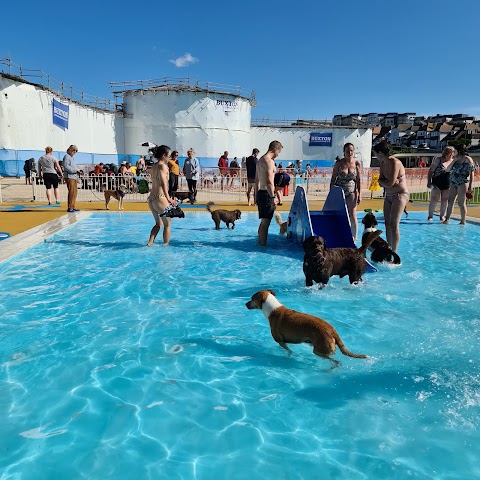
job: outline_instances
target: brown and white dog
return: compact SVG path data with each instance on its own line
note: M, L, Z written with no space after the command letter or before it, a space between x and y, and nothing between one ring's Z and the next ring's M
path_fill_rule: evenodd
M344 355L356 358L367 358L367 355L354 354L347 349L341 339L334 327L324 320L318 317L286 308L277 299L273 290L261 290L254 294L249 302L245 303L248 309L259 309L269 321L272 337L280 346L289 351L288 344L309 343L313 345L313 353L317 355L328 359L337 365L338 361L329 357L335 353L336 345Z
M119 185L118 189L114 190L104 190L105 204L106 209L109 210L108 203L109 205L110 200L112 197L118 201L118 210L123 210L123 199L127 191L127 189L125 185Z
M368 248L371 253L371 260L377 262L383 262L385 261L394 264L399 265L401 264L401 260L399 256L388 244L383 238L379 237L374 240ZM366 227L365 228L362 238L363 243L363 238L372 232L376 232L378 223L374 213L368 212L362 220L362 224Z
M347 275L351 284L361 281L367 265L365 257L365 253L367 249L375 239L379 237L382 232L379 230L372 232L362 238L362 246L359 248L327 248L325 241L322 236L313 236L309 237L303 242L303 246L305 253L304 258L303 269L306 280L306 286L312 286L314 281L319 284L326 285L332 276L337 275L341 278Z
M222 209L216 210L212 210L211 206L215 204L212 202L208 202L206 208L211 214L213 220L215 224L215 227L217 230L220 229L220 221L226 222L227 228L230 228L229 225L232 224L232 229L236 228L235 227L235 220L241 219L241 211L237 209L232 211Z
M274 215L276 220L276 221L280 228L280 232L278 232L282 235L287 233L288 221L283 222L282 219L281 215L277 212L276 211Z

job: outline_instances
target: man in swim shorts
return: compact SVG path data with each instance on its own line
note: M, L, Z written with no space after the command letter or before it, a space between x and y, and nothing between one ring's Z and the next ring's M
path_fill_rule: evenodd
M269 146L268 150L259 160L257 164L256 171L255 185L256 199L259 213L260 223L258 231L258 242L262 247L267 245L268 230L276 207L275 202L275 196L274 177L276 170L274 159L280 154L283 147L279 141L272 141Z

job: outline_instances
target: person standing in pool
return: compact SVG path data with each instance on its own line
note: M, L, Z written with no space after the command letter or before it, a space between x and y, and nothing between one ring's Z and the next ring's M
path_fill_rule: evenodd
M156 237L161 229L162 223L164 227L163 236L163 243L168 246L170 239L170 234L171 219L165 216L159 217L169 205L176 205L175 199L171 198L168 191L169 185L168 183L169 171L167 164L170 157L170 146L162 145L153 148L153 154L157 161L150 169L150 173L152 184L151 192L148 198L148 205L155 220L155 225L151 230L147 246L152 246Z
M473 159L467 154L467 148L464 144L457 145L457 151L458 155L455 158L455 162L451 170L450 177L450 186L447 211L445 219L443 223L448 224L452 213L455 201L457 199L461 217L460 225L466 225L466 212L467 214L466 200L468 195L472 199L472 190L475 166Z
M260 222L258 230L258 242L260 246L267 246L268 230L276 207L275 202L275 196L274 177L276 170L274 159L280 154L283 147L279 141L272 141L269 146L268 150L259 160L256 167L255 190Z
M330 188L335 185L340 187L344 192L345 201L350 221L352 236L355 241L357 239L358 223L356 213L357 206L361 200L361 179L362 171L360 162L356 160L354 154L355 148L352 143L346 143L343 148L344 157L335 162L333 169Z
M454 164L455 147L448 146L442 151L442 156L435 159L432 163L427 176L427 188L431 188L431 199L429 205L428 221L432 220L437 203L440 199L440 221L444 221L447 208L450 188L449 181L449 173ZM440 185L441 189L437 186L433 184L434 178L448 178L444 185Z
M394 251L398 250L400 239L400 232L399 228L400 220L409 199L409 194L406 182L405 169L401 161L395 157L390 155L389 144L385 141L383 141L373 147L377 159L381 162L380 167L379 185L385 188L384 209L384 217L387 242Z

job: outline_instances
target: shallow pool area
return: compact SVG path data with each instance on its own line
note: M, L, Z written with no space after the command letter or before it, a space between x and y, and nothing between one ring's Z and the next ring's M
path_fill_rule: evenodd
M0 265L0 479L104 478L233 479L480 479L480 374L478 347L480 339L480 227L426 222L426 213L412 213L401 223L400 268L381 264L376 273L366 274L362 285L351 286L346 279L333 278L325 289L306 288L302 270L303 250L278 234L278 225L271 224L268 249L257 247L258 215L245 212L234 230L215 230L209 214L191 213L173 222L171 246L144 247L153 222L149 213L94 214ZM290 308L320 316L335 327L349 350L370 356L367 360L345 357L337 350L338 369L313 354L310 345L292 345L292 356L275 343L262 312L244 307L253 293L264 288L273 288L279 301Z

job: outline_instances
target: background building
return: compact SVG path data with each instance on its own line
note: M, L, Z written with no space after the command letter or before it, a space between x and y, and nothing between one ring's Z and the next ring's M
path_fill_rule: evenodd
M167 79L132 82L112 83L114 101L89 96L50 78L42 78L43 84L30 82L18 75L0 73L0 175L23 175L23 161L32 157L38 159L44 152L45 146L52 146L55 154L60 160L71 143L80 148L76 158L77 164L116 163L126 160L133 163L148 150L140 145L145 142L168 145L179 152L181 163L189 148L193 147L203 167L216 167L219 156L228 150L230 159L250 155L254 147L265 153L271 140L279 140L285 146L278 160L287 163L297 160L308 161L311 166L331 167L337 155L341 157L344 143L350 142L355 145L358 158L367 168L370 164L372 133L368 127L344 126L336 127L327 121L311 121L301 120L280 124L265 122L252 123L251 111L255 104L254 92L244 92L241 88L182 80L172 83Z

